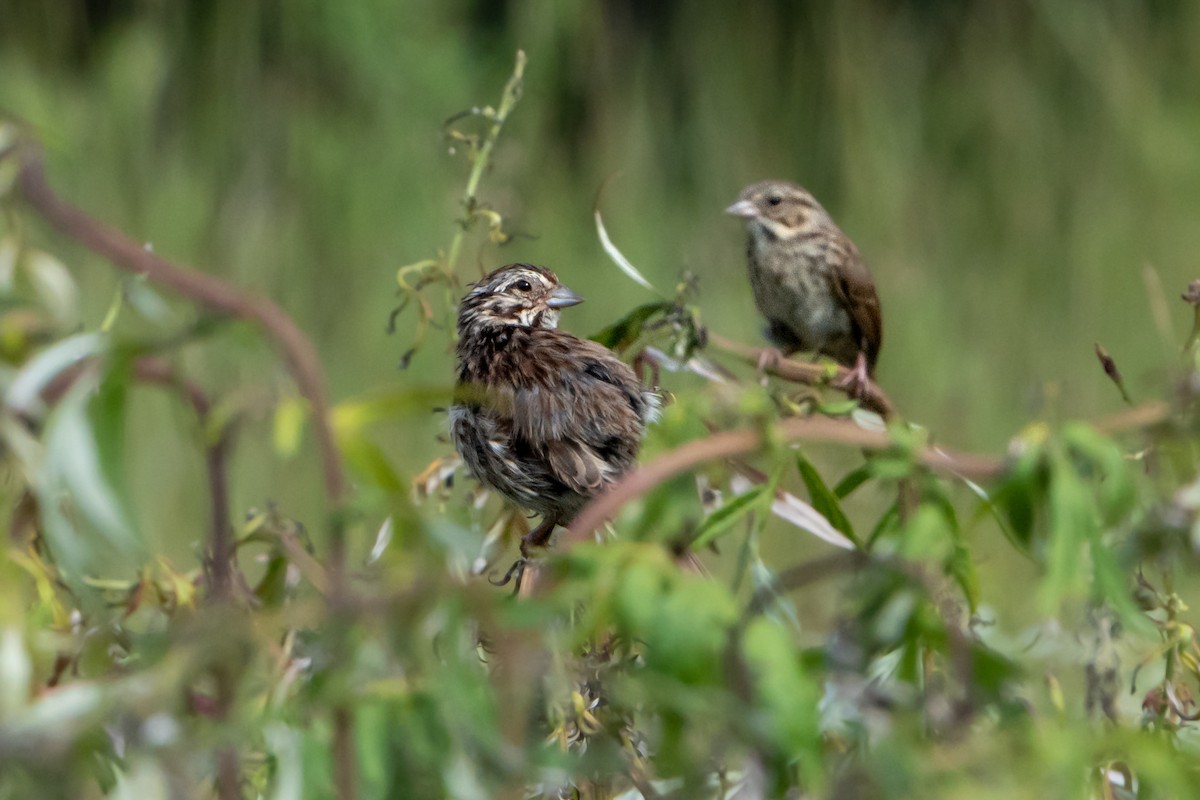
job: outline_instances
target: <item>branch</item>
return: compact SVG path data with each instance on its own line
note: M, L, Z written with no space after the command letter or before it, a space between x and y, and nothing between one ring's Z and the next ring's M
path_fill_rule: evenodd
M213 442L204 441L205 459L210 501L210 532L206 565L212 597L219 599L228 599L232 591L235 553L236 549L230 525L227 466L233 433L232 425L226 425ZM192 407L197 417L202 437L207 436L211 403L202 389L195 383L179 375L168 363L144 356L134 363L134 376L142 382L158 384L175 389Z
M734 341L709 331L707 337L710 346L735 356L744 362L757 367L761 365L763 371L780 379L811 386L823 386L846 379L852 371L837 364L833 382L830 378L830 366L825 364L807 363L781 357L778 351L767 348L757 348ZM875 381L869 381L865 388L863 397L859 398L863 408L873 411L886 419L893 417L896 413L895 405Z
M749 454L762 448L768 441L787 442L807 441L833 443L877 451L890 448L894 444L887 434L862 429L852 422L822 417L786 419L768 430L742 429L721 432L707 438L690 442L629 473L607 492L588 503L573 521L563 539L564 546L583 540L628 502L664 482L705 462ZM955 453L939 447L926 446L917 451L915 458L917 462L934 470L974 480L986 480L1000 476L1006 464L1003 459L966 453Z
M488 166L493 148L508 117L521 95L526 58L524 51L518 48L514 70L504 88L500 104L490 119L492 123L472 160L472 166L461 202L465 209L466 217L452 239L446 258L445 268L447 275L453 276L465 234L473 219L477 205L477 193L481 179Z
M220 278L187 269L151 252L116 229L97 220L59 197L47 184L41 152L34 144L18 148L19 169L17 185L29 206L60 232L109 260L119 269L146 277L155 284L167 288L212 311L255 323L279 351L300 392L309 403L322 461L325 492L332 505L339 506L344 499L347 485L329 418L329 402L322 369L313 345L288 315L269 299L248 294ZM344 542L334 536L332 560L336 572L343 558Z

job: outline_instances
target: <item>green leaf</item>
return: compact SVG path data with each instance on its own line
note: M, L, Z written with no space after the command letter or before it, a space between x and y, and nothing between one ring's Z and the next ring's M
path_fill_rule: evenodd
M644 327L655 315L669 313L673 307L670 302L661 301L646 304L636 307L624 317L592 336L591 339L611 349L620 351L632 344L640 337Z
M809 493L812 506L821 514L839 531L858 546L860 543L848 518L840 506L838 495L829 489L814 466L802 454L797 454L797 464L802 478Z
M742 636L742 652L753 676L754 692L758 699L757 705L766 718L769 736L777 749L783 752L807 757L812 762L805 765L811 770L819 763L818 755L822 749L818 709L821 693L815 683L804 673L799 655L787 631L768 619L760 617L751 622Z
M863 464L843 477L834 488L833 493L840 499L844 499L856 490L868 480L872 477L872 471L869 464Z
M1136 500L1136 492L1129 463L1116 443L1102 435L1090 426L1080 423L1073 423L1064 427L1061 437L1073 453L1081 457L1098 471L1099 484L1097 496L1105 519L1111 522L1118 520L1130 512Z
M1086 545L1098 535L1098 526L1093 502L1087 487L1077 474L1071 461L1061 451L1056 451L1050 462L1051 470L1048 498L1049 514L1049 529L1045 558L1047 574L1041 592L1043 608L1052 613L1064 598L1083 596L1089 581L1089 574Z
M754 509L756 504L770 488L765 485L760 485L752 488L723 505L707 517L700 526L692 545L693 549L698 549L706 545L727 531L743 517Z
M56 378L64 372L79 365L82 361L105 352L109 342L108 337L98 333L87 333L68 337L41 351L22 368L8 390L6 399L7 405L16 410L32 416L39 415L44 408L41 396L46 387Z
M38 497L48 543L69 579L79 581L86 571L94 574L107 567L129 571L139 568L145 556L142 539L128 510L124 480L124 458L123 449L127 369L112 370L102 381L93 372L79 377L47 419L45 434L45 461L38 483Z
M898 504L894 502L884 513L879 519L869 535L866 542L866 549L869 550L873 547L876 541L885 534L897 528L899 523L899 513Z

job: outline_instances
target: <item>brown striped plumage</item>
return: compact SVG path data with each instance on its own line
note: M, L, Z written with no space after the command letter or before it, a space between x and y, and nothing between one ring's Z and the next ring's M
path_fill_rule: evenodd
M758 308L768 321L768 336L786 353L810 351L829 356L846 367L859 367L866 374L873 371L882 342L881 308L871 276L856 247L809 192L791 182L775 180L754 184L746 188L726 212L744 218L748 236L748 263L750 280Z
M473 476L517 505L543 515L542 523L522 541L522 552L547 543L556 524L566 524L585 503L632 468L647 424L658 408L657 396L644 390L634 372L605 347L557 329L559 309L582 302L547 269L527 264L512 264L498 269L477 283L461 301L458 320L458 382L450 415L451 437Z

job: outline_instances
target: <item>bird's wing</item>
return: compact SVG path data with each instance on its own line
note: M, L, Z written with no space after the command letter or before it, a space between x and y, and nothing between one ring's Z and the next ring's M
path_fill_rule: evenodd
M850 251L834 271L832 283L835 294L850 313L856 342L865 355L869 371L873 371L882 343L883 332L882 327L881 307L872 277L856 251Z
M543 452L555 477L577 493L591 496L629 468L640 445L647 402L634 372L602 345L555 331L546 331L529 350L513 393L511 409L514 437Z

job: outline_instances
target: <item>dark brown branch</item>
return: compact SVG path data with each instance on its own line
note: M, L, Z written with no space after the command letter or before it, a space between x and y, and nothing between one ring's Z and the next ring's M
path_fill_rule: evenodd
M127 272L146 276L152 283L170 289L212 311L255 323L279 351L300 392L309 403L321 455L326 495L334 505L340 505L344 498L347 484L329 419L329 402L322 369L313 345L287 314L269 299L248 294L217 277L187 269L155 254L114 228L95 219L56 195L46 181L41 153L36 147L26 145L19 150L20 166L17 184L27 204L61 233L74 239ZM334 565L341 565L342 543L335 540L333 557Z
M788 381L814 386L830 385L834 382L845 380L852 372L841 365L836 366L836 375L830 380L830 365L803 362L779 357L778 351L749 346L726 338L710 331L707 337L710 346L735 356L744 362L762 368L766 373ZM896 413L894 405L884 391L872 381L866 385L863 398L858 398L863 408L873 411L886 419L893 417Z

